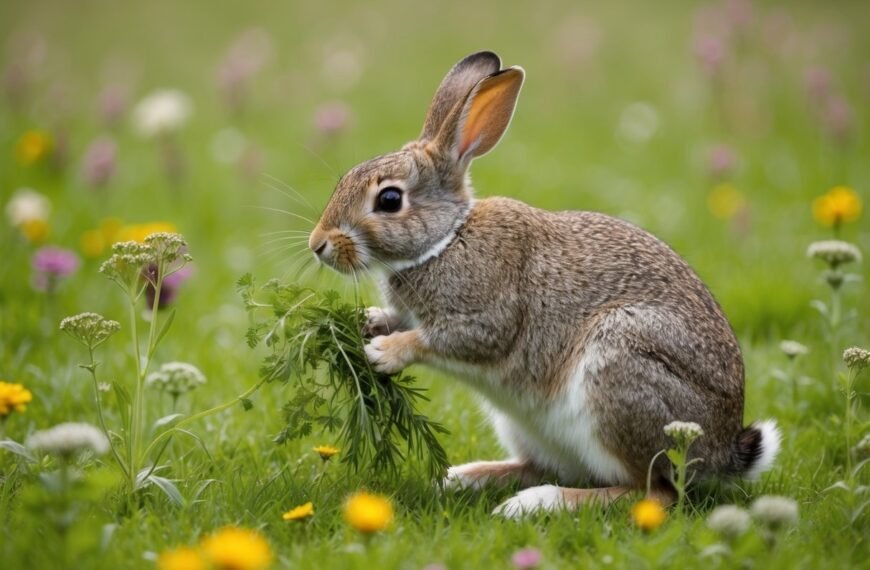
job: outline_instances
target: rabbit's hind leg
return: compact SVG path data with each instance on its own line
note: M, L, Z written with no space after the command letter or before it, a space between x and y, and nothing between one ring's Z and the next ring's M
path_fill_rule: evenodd
M503 487L516 483L526 487L540 482L542 475L534 466L527 462L515 459L509 459L500 461L480 461L467 463L449 468L444 484L446 488L459 489L478 489L488 485Z
M586 505L604 507L638 490L627 487L609 487L585 489L561 487L553 485L542 485L523 490L504 502L495 509L492 514L514 519L542 512L550 512L562 510L576 510ZM673 503L675 497L672 489L666 488L652 489L648 497L656 500L666 506Z

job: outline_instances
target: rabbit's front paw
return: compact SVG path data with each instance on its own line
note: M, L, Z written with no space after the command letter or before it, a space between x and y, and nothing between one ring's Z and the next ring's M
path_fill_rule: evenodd
M382 335L389 335L392 331L392 316L388 311L379 307L370 307L365 310L366 321L362 327L362 333L363 337L368 338L376 337Z
M366 355L376 371L387 374L395 374L415 361L419 341L416 331L406 331L387 335L375 336L365 347Z

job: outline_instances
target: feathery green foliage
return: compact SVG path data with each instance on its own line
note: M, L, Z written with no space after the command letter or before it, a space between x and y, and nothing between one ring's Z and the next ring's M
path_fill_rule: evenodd
M260 370L261 377L268 382L294 383L294 394L283 408L286 425L274 440L279 443L307 436L316 428L330 432L339 432L339 443L343 450L343 460L355 469L373 467L375 472L386 469L395 474L406 455L415 454L423 460L428 477L436 478L443 475L449 461L435 434L447 433L446 429L415 410L416 400L427 399L423 389L414 386L414 378L402 373L392 376L376 372L366 358L361 327L365 317L362 307L345 302L335 291L320 292L294 284L283 284L274 279L259 287L248 273L239 280L238 287L253 321L246 335L249 346L265 345L268 351ZM257 302L260 297L266 298L266 303Z

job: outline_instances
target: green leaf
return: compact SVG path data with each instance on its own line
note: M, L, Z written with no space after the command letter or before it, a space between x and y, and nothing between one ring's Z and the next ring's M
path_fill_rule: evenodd
M129 426L129 420L131 412L131 399L129 394L122 384L116 381L112 383L113 391L116 397L118 405L118 410L121 417L122 425L126 427Z
M0 449L4 449L25 459L30 462L36 462L35 458L30 453L25 446L13 440L6 439L4 440L0 440Z
M171 312L162 325L159 331L153 344L152 349L157 347L161 341L165 336L168 332L174 320L176 313L176 309L173 308ZM152 317L157 318L156 315Z
M175 505L180 507L184 506L184 498L176 486L171 480L152 474L146 479L151 483L161 490Z
M241 401L242 406L245 411L249 411L249 410L253 409L254 406L253 401L247 398L242 398Z
M156 429L170 425L184 416L184 414L180 413L175 413L160 418L154 422L153 429Z

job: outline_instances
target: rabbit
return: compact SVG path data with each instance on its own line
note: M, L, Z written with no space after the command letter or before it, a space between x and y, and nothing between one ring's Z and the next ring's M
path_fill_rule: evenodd
M357 165L342 177L308 240L318 261L342 273L372 272L378 280L386 307L368 309L366 356L377 371L392 374L418 362L454 374L484 398L492 424L510 458L452 466L446 474L447 486L517 485L521 490L496 508L495 513L508 517L558 509L575 509L592 502L607 504L630 492L646 488L649 469L652 496L668 504L675 498L669 462L658 452L673 445L662 428L676 419L698 423L705 433L690 447L696 475L754 478L772 466L782 439L774 420L743 426L744 367L738 342L718 303L689 265L664 242L628 222L599 213L580 211L549 212L506 197L475 199L468 172L471 162L494 148L510 124L526 72L520 67L502 68L498 55L485 51L466 56L447 73L432 100L420 137L400 149Z

